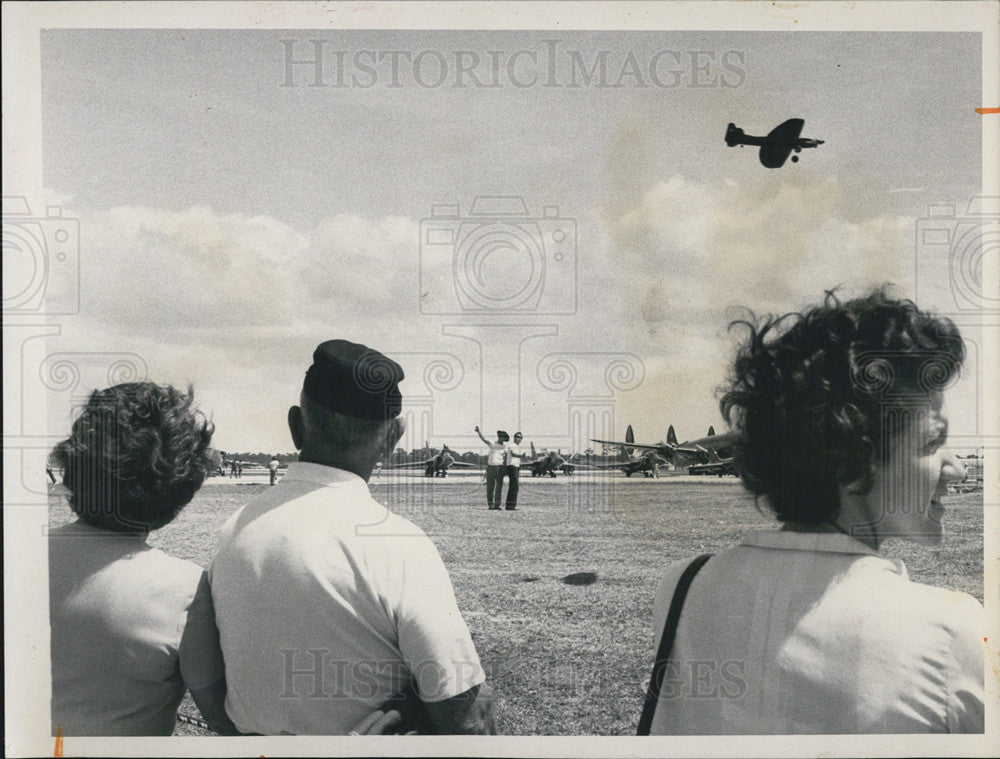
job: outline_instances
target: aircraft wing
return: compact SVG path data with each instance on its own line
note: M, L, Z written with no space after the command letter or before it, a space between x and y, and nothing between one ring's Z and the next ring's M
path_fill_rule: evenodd
M473 463L461 461L456 461L451 462L448 466L459 467L469 467L476 468L480 466L480 465Z
M592 470L599 470L618 469L629 464L631 462L623 461L622 462L601 464L575 465L573 466L580 466Z
M735 470L731 460L725 460L715 463L690 465L688 468L688 473L693 475L730 474L735 474Z
M425 461L405 463L385 466L381 467L384 470L398 469L405 468L427 467L434 460L425 460Z
M731 447L737 436L736 433L730 432L709 436L683 442L677 448L678 452L693 454L702 454L711 451L727 450Z
M785 162L795 147L804 125L804 119L794 118L786 121L779 125L768 134L760 151L760 161L766 168L780 168Z
M664 449L670 447L663 444L652 445L650 444L641 444L632 442L612 441L607 440L589 439L593 442L597 442L607 445L623 446L632 448L636 448L655 451L663 451Z

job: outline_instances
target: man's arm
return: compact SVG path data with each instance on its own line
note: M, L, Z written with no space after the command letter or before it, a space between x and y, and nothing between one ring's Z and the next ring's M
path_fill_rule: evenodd
M222 679L204 688L189 690L195 703L205 720L213 731L221 735L236 735L240 734L226 712L224 704L226 693L226 680Z
M492 692L488 685L484 683L451 698L425 704L437 734L450 735L496 735L496 730L493 709Z
M239 734L226 712L224 704L227 690L221 646L214 616L214 607L207 573L203 572L188 612L185 627L180 641L179 654L181 677L191 693L193 700L213 731L223 735Z
M489 440L486 439L483 435L478 426L476 426L475 431L482 441L484 443L489 446L490 444Z

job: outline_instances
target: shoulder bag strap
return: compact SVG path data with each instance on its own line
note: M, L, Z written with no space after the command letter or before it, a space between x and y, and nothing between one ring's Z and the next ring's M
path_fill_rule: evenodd
M689 588L694 577L711 556L711 554L705 554L696 558L686 567L677 584L671 602L653 668L642 713L636 735L649 735L655 710L657 705L668 660L673 644L682 607Z

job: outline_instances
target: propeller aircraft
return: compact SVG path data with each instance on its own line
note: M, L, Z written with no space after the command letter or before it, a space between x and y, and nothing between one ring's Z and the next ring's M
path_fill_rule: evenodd
M405 463L382 467L383 471L408 468L424 468L424 477L446 477L450 466L476 468L475 464L457 460L451 451L445 443L440 452L423 461ZM425 442L425 447L433 451L429 446Z
M634 434L630 424L626 430L626 441L617 441L590 439L596 442L608 445L627 448L630 455L633 448L652 451L676 466L685 465L692 460L698 464L721 463L731 463L731 450L735 434L731 433L716 435L713 426L709 427L708 434L704 437L679 443L672 425L668 428L666 441L653 444L638 443L634 442ZM711 462L713 453L719 458L719 462Z
M804 123L804 119L792 118L779 125L764 137L748 135L733 123L729 123L725 135L725 142L730 147L746 145L760 146L759 160L766 168L781 168L791 154L792 163L799 161L798 153L804 148L814 148L824 143L823 140L800 137Z

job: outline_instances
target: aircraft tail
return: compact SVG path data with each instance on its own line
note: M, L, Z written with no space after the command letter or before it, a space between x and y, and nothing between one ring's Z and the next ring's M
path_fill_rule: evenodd
M716 434L713 426L710 425L707 434L708 437L714 436Z
M730 147L736 146L745 133L742 129L736 127L734 123L729 123L726 130L725 139L726 144Z
M626 443L634 443L635 440L633 428L629 424L626 431L625 440ZM632 456L634 448L630 447L623 447L623 451L627 454L628 458Z
M678 443L677 437L674 429L671 424L668 429L666 443L673 445L677 445Z
M530 444L531 455L533 459L537 458L537 455L532 441Z

